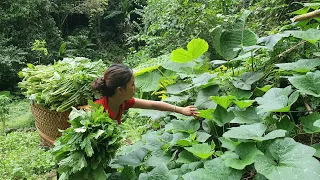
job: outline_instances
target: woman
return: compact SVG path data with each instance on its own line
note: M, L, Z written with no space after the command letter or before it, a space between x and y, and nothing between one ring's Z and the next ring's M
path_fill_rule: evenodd
M92 83L92 88L102 94L104 96L100 99L95 101L95 103L102 104L106 112L107 110L111 119L117 120L118 124L121 124L121 118L124 111L130 108L152 109L156 110L176 112L188 116L197 116L198 112L196 106L179 107L160 101L145 100L136 98L133 98L136 89L135 82L132 70L128 67L122 64L113 64L105 71L104 76L98 79Z

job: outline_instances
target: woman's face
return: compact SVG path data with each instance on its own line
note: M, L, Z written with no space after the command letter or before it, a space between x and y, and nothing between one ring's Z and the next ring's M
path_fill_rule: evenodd
M124 92L124 96L126 100L129 100L134 96L136 88L135 85L135 81L134 76L132 76L130 81L126 84L126 88Z

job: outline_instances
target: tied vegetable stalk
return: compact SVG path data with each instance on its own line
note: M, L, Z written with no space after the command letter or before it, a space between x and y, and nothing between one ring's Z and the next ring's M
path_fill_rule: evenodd
M86 58L77 57L75 58L65 58L61 61L57 61L52 65L39 65L35 66L30 64L19 73L19 76L24 79L19 83L22 93L28 98L38 104L48 109L60 112L68 111L72 107L86 104L88 100L93 98L94 94L89 85L104 72L106 65L101 60L94 62Z

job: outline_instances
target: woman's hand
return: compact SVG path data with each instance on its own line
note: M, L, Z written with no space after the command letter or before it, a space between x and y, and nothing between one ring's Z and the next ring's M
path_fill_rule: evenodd
M198 112L196 107L194 106L186 106L188 107L183 107L182 110L181 114L188 116L193 116L198 117L199 112Z

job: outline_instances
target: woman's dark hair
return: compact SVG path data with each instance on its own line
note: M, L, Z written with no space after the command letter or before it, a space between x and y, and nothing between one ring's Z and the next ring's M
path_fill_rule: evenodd
M122 64L113 64L104 72L104 76L99 78L92 83L91 86L93 90L98 92L102 94L104 96L112 96L116 93L115 92L118 87L123 87L125 88L127 83L130 81L133 74L132 70L127 66Z

